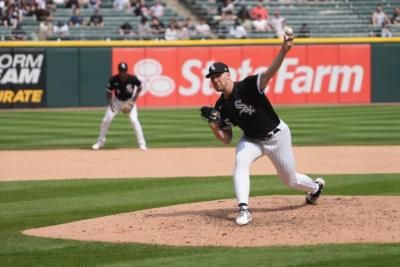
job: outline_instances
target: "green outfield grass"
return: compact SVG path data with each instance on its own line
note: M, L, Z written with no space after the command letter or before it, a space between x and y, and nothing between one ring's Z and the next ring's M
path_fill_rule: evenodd
M117 244L45 239L21 235L22 230L118 213L183 203L230 198L234 197L231 177L210 177L203 178L77 180L0 182L0 266L199 266L333 266L400 266L400 244L327 245L321 246L246 248L200 247L177 247L131 244ZM358 106L277 107L278 114L291 126L294 145L400 145L400 105L366 105ZM104 113L104 108L88 110L42 110L0 111L0 149L34 149L79 148L89 149L97 137L100 122ZM199 117L199 109L141 109L139 114L149 147L189 147L222 146L214 137L206 125ZM330 195L400 195L400 174L364 174L360 175L324 175L328 185L323 194ZM108 137L107 148L137 147L127 117L120 114L111 126ZM300 193L288 189L274 176L252 177L252 196L283 194L287 195ZM236 141L241 132L236 128L234 133Z
M372 144L383 145L400 144L400 105L366 105L364 106L335 106L325 107L321 106L289 107L277 107L278 114L291 126L294 145L368 145ZM40 111L34 110L13 112L9 111L0 112L0 149L40 149L63 148L89 148L96 141L100 123L104 113L104 109L82 111L78 110L62 110ZM189 147L222 146L220 142L216 140L208 128L205 122L200 119L198 109L140 109L139 114L149 147ZM116 118L110 128L108 137L107 148L128 147L136 147L136 142L128 118L121 113ZM240 130L235 126L234 139L238 139L240 135Z
M0 266L157 266L279 266L361 266L400 266L400 244L376 245L372 244L356 245L333 245L290 247L238 248L208 247L176 247L130 244L114 244L95 242L84 242L48 239L25 236L20 233L24 229L44 226L112 214L175 204L229 198L233 198L233 191L230 177L212 177L206 178L140 179L71 180L59 181L38 181L0 182ZM399 174L371 175L333 175L325 176L328 185L324 195L400 195L400 185ZM252 196L282 194L301 194L292 190L286 189L275 176L257 176L252 178Z

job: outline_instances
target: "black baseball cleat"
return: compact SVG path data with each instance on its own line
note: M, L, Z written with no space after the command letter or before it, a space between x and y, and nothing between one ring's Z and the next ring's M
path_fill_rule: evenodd
M319 187L316 193L307 193L307 194L305 199L307 204L312 205L318 204L317 203L317 201L319 197L322 192L325 185L325 181L321 178L317 178L315 181L318 185Z

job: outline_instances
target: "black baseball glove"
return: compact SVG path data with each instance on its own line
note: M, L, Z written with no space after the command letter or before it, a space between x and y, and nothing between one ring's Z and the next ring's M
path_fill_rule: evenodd
M221 116L219 111L212 107L204 106L200 108L201 116L205 121L206 119L209 123L211 122L215 123L219 125L221 122Z

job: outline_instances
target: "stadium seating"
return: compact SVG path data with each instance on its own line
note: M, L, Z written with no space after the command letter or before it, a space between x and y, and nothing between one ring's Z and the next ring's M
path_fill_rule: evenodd
M133 11L119 11L112 8L113 0L103 0L100 13L103 17L104 24L104 28L98 28L85 25L89 20L94 11L86 7L81 7L81 14L84 18L84 26L76 27L69 27L69 34L62 37L53 37L48 39L88 40L129 39L160 39L164 36L140 36L136 35L130 36L120 36L118 31L121 24L128 22L132 25L133 29L136 29L141 17L134 16ZM40 22L36 21L34 17L24 17L21 23L23 29L27 34L27 40L36 40L38 37L39 26ZM73 10L64 6L58 6L55 12L53 12L53 25L58 21L68 22ZM166 27L171 19L184 20L177 13L164 4L165 9L162 21ZM0 27L1 40L7 40L11 39L11 33L12 29L8 27ZM146 1L146 5L152 5L155 0Z
M376 0L327 0L323 1L291 0L265 0L264 4L271 15L276 11L280 11L281 15L286 18L287 24L297 31L303 23L307 23L310 29L310 37L364 37L369 36L376 31L370 24L371 16L376 6ZM103 0L100 12L104 20L104 28L97 28L88 26L74 27L69 27L69 34L61 39L84 40L143 39L162 39L164 36L120 36L118 32L119 26L127 21L136 29L140 19L129 12L118 11L112 8L113 0ZM194 16L206 18L213 30L215 38L227 38L229 29L234 24L230 22L223 22L216 20L218 1L202 0L180 0L180 2L190 9ZM27 34L27 40L38 40L39 22L32 17L24 17L21 24L23 29ZM53 24L61 20L67 22L72 13L71 9L59 5L53 15ZM391 17L395 7L400 5L400 0L383 0L381 4L387 15ZM179 20L183 19L164 2L165 14L162 20L165 25L173 18ZM259 32L249 31L248 38L272 38L276 36L273 32ZM11 40L11 28L0 26L0 40ZM235 6L237 12L243 4L249 9L256 4L256 0L242 1ZM88 8L81 8L81 14L88 23L93 11ZM391 29L394 36L400 36L400 27L393 26ZM154 0L146 0L147 5L153 4ZM48 39L57 39L61 37L54 37Z
M377 1L373 0L336 0L328 1L286 0L280 1L270 0L264 1L264 5L269 11L271 16L275 11L279 11L283 17L285 17L288 25L292 27L295 31L300 28L301 24L307 23L310 29L310 37L368 37L374 30L370 24L371 15L375 9ZM203 0L180 0L187 6L196 12L197 15L206 17L208 21L220 38L226 36L229 27L227 27L214 19L219 5L215 1ZM395 7L400 5L400 0L390 1L383 0L382 6L387 15L391 17ZM254 38L267 38L274 37L274 33L258 33L250 31L249 37ZM237 12L240 8L240 4L245 4L249 10L256 4L256 0L241 1L235 6ZM393 36L399 36L400 27L392 27Z

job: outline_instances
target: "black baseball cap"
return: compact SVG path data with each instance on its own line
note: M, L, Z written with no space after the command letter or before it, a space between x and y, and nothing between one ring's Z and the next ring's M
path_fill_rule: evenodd
M209 78L210 78L211 75L215 73L218 73L229 72L229 69L227 65L221 62L215 62L217 63L213 63L209 68L209 73L204 77Z
M128 66L126 62L122 62L118 64L118 71L121 72L126 72L128 70Z

